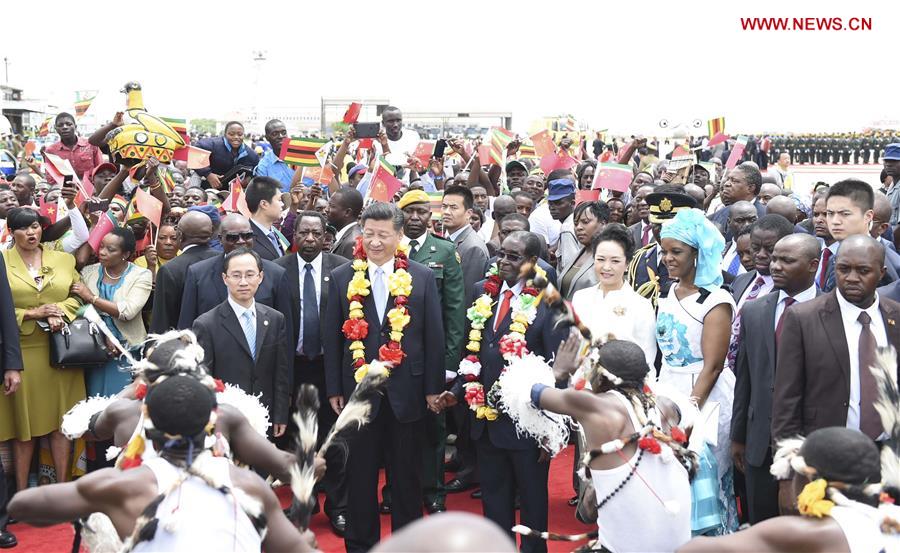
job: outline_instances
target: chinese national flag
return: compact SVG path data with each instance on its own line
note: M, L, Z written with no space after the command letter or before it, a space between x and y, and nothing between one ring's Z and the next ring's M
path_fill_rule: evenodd
M617 164L613 163L600 163L596 169L592 189L600 189L600 188L623 192L627 190L633 178L633 171L630 165Z
M358 120L362 107L361 103L353 102L349 106L344 115L342 120L344 124L355 124Z
M533 143L536 155L540 158L556 152L556 148L547 130L543 130L535 134L530 137Z
M139 187L135 191L135 203L138 211L146 217L150 221L155 224L157 228L160 226L163 205L161 201Z
M57 222L58 214L58 207L56 203L45 203L44 197L40 197L39 202L39 211L40 215L48 219L50 224L54 224Z
M434 152L435 148L435 141L420 141L413 154L413 156L420 161L423 165L427 167Z
M728 159L724 167L729 170L734 168L738 163L742 157L748 140L746 136L740 136L737 140L733 147Z
M490 165L491 161L491 157L490 153L491 149L491 146L487 144L482 144L477 147L477 152L480 164L484 166Z
M681 145L677 145L673 151L672 154L672 158L685 156L690 155L690 152L687 150Z
M554 153L545 155L541 159L540 165L545 175L549 175L553 171L559 169L570 169L578 164L578 161L565 151L561 151L558 153Z
M206 150L190 145L179 149L174 152L173 159L177 161L186 161L189 169L201 169L209 166L209 162L210 152Z
M392 201L394 194L402 187L402 182L387 171L382 165L378 165L372 177L369 185L368 194L372 200L388 203Z
M590 190L576 190L575 203L576 206L584 202L598 201L600 195L601 189L594 189Z
M88 241L94 251L95 252L99 251L99 246L102 238L114 228L118 228L118 223L114 216L108 211L100 216L96 225L91 230Z

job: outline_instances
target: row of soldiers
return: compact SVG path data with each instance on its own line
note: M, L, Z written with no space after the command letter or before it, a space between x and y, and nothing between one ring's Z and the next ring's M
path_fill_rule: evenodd
M855 164L878 163L885 145L900 141L900 132L891 130L862 133L842 133L787 135L771 135L773 154L771 160L776 161L781 152L789 153L793 163L798 164L814 163L819 164Z

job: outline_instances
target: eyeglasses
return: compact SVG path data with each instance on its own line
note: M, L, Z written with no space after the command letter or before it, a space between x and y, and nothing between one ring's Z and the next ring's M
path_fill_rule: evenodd
M236 282L240 282L241 280L245 280L249 282L257 278L260 274L259 272L252 271L245 273L234 272L226 274L226 278L232 281Z
M223 240L230 243L234 243L240 240L247 241L252 240L255 234L251 231L246 232L238 233L227 233L223 236Z
M517 263L525 258L524 256L518 254L507 252L501 251L498 252L498 259L505 259L513 263Z

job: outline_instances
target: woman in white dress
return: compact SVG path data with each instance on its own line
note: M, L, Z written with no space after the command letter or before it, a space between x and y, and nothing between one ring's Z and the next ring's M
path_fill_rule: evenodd
M720 287L723 281L720 269L724 237L699 209L683 209L661 227L661 255L670 277L678 280L665 295L660 294L656 327L657 339L662 355L662 365L658 380L694 398L701 410L707 401L719 404L717 442L713 450L718 466L720 508L724 517L717 533L733 531L737 529L737 515L733 487L733 468L730 453L730 426L735 376L731 371L723 370L729 342L734 303L731 295Z
M617 339L632 341L640 346L650 367L654 365L657 351L656 332L656 316L651 302L637 294L624 280L634 247L634 243L630 232L623 225L614 223L606 226L594 239L591 246L593 257L593 270L597 281L596 285L576 291L572 299L574 309L581 321L588 327L595 338L612 336Z

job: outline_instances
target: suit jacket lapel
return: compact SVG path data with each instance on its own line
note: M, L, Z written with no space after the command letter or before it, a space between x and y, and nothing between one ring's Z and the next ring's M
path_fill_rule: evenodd
M765 366L774 368L777 354L776 350L774 328L775 330L775 316L778 303L779 293L774 292L763 298L768 304L763 312L764 336L765 347L768 355L768 362ZM768 331L772 328L772 332Z
M318 307L319 307L320 321L324 315L324 306L327 304L329 284L331 277L331 272L337 265L330 262L330 256L326 256L324 252L323 253L322 268L320 278L320 299Z
M835 355L841 370L844 376L843 380L847 386L847 390L849 394L850 370L849 348L848 347L839 305L835 295L836 292L832 292L830 297L821 311L819 311L819 317L826 335L829 343Z
M892 345L900 344L900 327L898 327L898 319L900 319L900 314L891 306L886 306L883 302L879 302L879 306L881 311L884 322L888 344L889 346Z
M248 356L252 359L253 355L250 351L243 329L234 312L230 305L226 302L219 306L221 316L223 320L223 326L234 338Z
M255 358L259 359L260 351L270 324L270 321L268 316L260 311L258 304L255 304L256 314L256 347Z
M258 227L255 223L251 222L256 241L262 243L266 249L274 254L276 258L279 257L279 253L275 248L271 241L264 231Z

